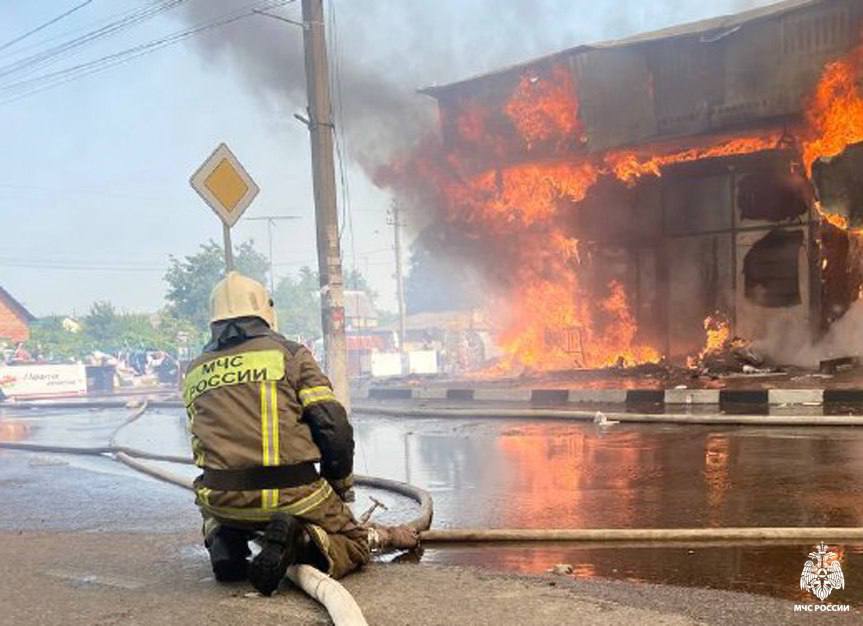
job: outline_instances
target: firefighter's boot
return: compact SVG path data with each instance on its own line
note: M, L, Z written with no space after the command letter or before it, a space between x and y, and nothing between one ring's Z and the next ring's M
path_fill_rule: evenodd
M287 567L297 562L303 531L301 523L295 517L282 513L277 513L272 518L265 530L261 542L262 548L260 553L253 559L249 569L249 580L257 591L266 596L270 596L278 587L285 575Z
M385 526L372 523L369 527L369 545L372 552L383 552L397 550L413 550L417 548L419 543L419 539L417 531L407 526Z
M240 529L222 526L205 539L205 545L209 551L213 572L216 580L220 582L237 582L247 579L248 573L250 551L248 545L249 533Z

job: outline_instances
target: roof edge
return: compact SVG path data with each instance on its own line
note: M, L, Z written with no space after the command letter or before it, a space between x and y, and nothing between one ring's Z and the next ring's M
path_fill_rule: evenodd
M21 317L25 319L28 323L36 321L38 319L33 314L0 285L0 299L8 305L15 312Z
M637 34L618 39L578 45L488 72L481 73L452 82L440 85L431 85L417 89L418 93L436 98L443 93L460 87L474 81L497 76L552 60L557 57L595 50L624 48L658 41L698 35L717 30L731 29L749 23L778 16L801 9L826 3L830 0L783 0L779 2L733 14L726 14L710 18Z

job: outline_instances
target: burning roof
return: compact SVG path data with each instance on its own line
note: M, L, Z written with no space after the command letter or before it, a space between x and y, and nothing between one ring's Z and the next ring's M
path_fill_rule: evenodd
M535 84L548 81L548 73L568 71L578 96L580 127L585 152L595 152L672 137L714 132L801 115L804 97L810 94L825 64L858 43L863 6L856 0L791 0L755 10L604 43L576 47L483 76L421 90L439 100L444 108L491 104L502 92L511 93L514 86L527 81Z

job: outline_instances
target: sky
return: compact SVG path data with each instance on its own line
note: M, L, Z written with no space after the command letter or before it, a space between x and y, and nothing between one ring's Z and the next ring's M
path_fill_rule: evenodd
M84 314L95 300L109 300L123 311L154 312L164 305L164 273L171 257L192 254L207 239L221 240L221 223L188 184L189 177L220 142L226 141L262 190L244 217L295 214L297 220L279 222L273 234L276 278L316 264L308 132L292 115L305 109L301 30L286 23L255 14L209 30L104 70L30 94L30 88L44 86L40 77L266 4L266 0L92 0L66 17L15 44L8 42L82 4L84 0L0 1L0 124L5 150L0 150L0 284L35 314ZM386 225L390 194L375 187L367 173L433 123L433 102L416 92L417 87L447 83L582 43L604 40L771 3L757 0L667 0L648 3L638 0L326 0L332 65L339 70L336 92L347 188L340 191L345 268L355 267L368 276L384 310L396 308L391 226ZM20 61L92 32L139 8L177 5L130 27L68 51L48 65L21 67ZM262 254L268 253L265 222L240 220L233 233L235 243L252 238ZM273 11L292 19L301 19L298 1Z

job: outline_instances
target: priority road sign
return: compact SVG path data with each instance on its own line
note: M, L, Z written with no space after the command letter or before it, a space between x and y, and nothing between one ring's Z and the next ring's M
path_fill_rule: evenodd
M220 218L226 227L232 227L252 202L259 192L259 188L227 145L222 142L204 162L190 179L191 185Z

